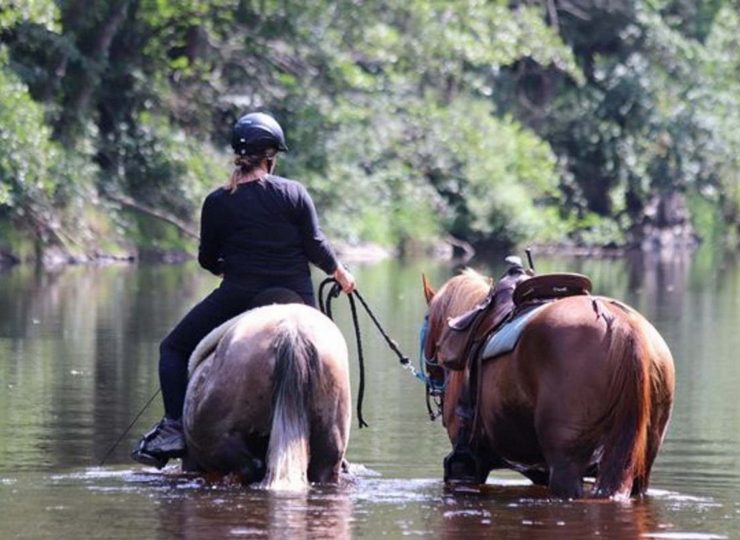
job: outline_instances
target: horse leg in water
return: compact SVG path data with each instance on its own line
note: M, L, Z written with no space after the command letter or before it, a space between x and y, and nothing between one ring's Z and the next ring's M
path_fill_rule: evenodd
M344 456L350 431L351 407L345 363L334 361L324 361L321 370L321 395L326 396L333 396L328 399L313 399L310 404L311 423L310 436L311 457L308 470L308 481L320 483L334 483L338 481L340 471L344 463ZM322 351L322 354L330 355L332 351Z
M570 299L565 299L546 308L527 325L514 356L514 362L527 393L534 404L534 426L541 449L549 470L549 487L554 495L564 498L578 498L583 496L583 479L599 447L598 419L603 416L607 407L602 400L609 386L609 377L604 365L608 343L606 322L597 320L593 311L586 302L587 309Z
M205 472L223 475L235 473L245 485L261 480L264 475L264 459L267 437L259 435L259 430L255 430L248 436L237 428L237 423L234 418L233 401L245 403L244 399L225 400L224 396L237 396L234 388L239 386L237 374L241 372L249 373L249 365L228 373L224 379L220 377L221 373L215 368L216 356L214 352L203 361L191 377L186 398L184 415L188 446L187 454L183 459L183 470L194 472ZM251 395L269 394L269 381L265 381L259 387L260 379L254 372L251 377ZM258 411L264 416L268 411Z
M347 437L348 429L336 424L331 426L327 425L312 429L311 442L311 449L312 455L308 470L309 481L317 483L336 483L339 479L340 470L346 465L343 458Z
M558 406L553 403L542 407L536 419L536 428L542 447L542 451L549 470L548 486L553 495L566 499L579 498L583 496L583 476L588 465L588 456L573 454L574 442L579 433L565 429L565 423L554 414L550 414L552 408Z
M580 429L571 430L567 426L567 419L559 418L557 413L551 413L554 407L562 406L562 403L550 402L548 400L538 404L538 412L535 423L543 454L549 470L549 474L544 473L536 479L543 480L547 477L547 483L553 495L567 499L576 499L583 496L583 477L589 464L590 453L575 452L574 449L579 447L577 441L580 434Z

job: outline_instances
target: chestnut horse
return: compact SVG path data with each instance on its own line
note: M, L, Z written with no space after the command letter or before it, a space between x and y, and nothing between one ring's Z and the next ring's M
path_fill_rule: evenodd
M672 355L662 337L645 318L627 305L607 297L569 296L549 303L526 322L514 351L489 360L466 359L461 370L445 369L446 382L442 404L443 423L453 444L456 440L460 421L455 410L472 362L477 365L473 388L475 408L470 443L482 463L481 484L493 468L513 468L540 485L548 485L554 495L565 498L583 497L583 477L596 476L591 496L623 498L646 493L652 468L671 414L675 381ZM438 357L450 335L447 321L470 310L487 296L493 281L469 269L450 279L435 293L424 275L424 291L428 306L428 325L422 346L427 360L442 366L454 365L456 359Z
M186 394L183 418L188 456L182 461L191 469L224 475L235 473L244 484L262 480L261 487L281 489L303 489L311 482L337 482L348 442L351 412L347 346L341 332L331 320L316 309L300 304L277 304L253 309L218 327L199 344L190 360L191 375Z

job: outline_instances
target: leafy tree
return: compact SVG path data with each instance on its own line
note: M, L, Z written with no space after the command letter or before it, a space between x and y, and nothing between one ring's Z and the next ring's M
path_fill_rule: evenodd
M88 183L92 170L87 156L77 149L66 151L51 139L52 131L46 119L44 107L34 100L28 88L12 70L7 48L2 46L0 52L0 146L0 216L15 225L7 231L19 230L21 234L5 234L12 240L19 241L24 232L31 236L37 256L43 256L43 247L47 245L59 246L67 253L85 254L85 241L90 241L91 231L84 226L74 229L75 213L83 199L91 195ZM0 32L3 36L18 24L32 26L46 32L54 32L58 25L56 8L52 2L28 1L14 2L0 10Z
M738 228L737 135L738 65L735 56L739 4L734 0L627 0L621 3L602 0L426 0L357 2L353 0L119 0L85 1L15 0L0 7L0 133L4 141L0 161L0 236L9 237L11 228L32 234L40 251L50 246L87 254L126 240L152 250L192 247L184 230L194 227L203 195L227 178L229 162L228 137L234 121L247 110L269 110L284 124L292 151L281 160L280 173L307 182L331 232L350 241L371 240L412 250L415 243L450 234L478 244L524 241L572 241L580 243L621 243L648 235L650 227L671 225L688 214L702 235Z
M717 18L720 3L715 1L689 3L681 1L647 2L635 0L617 3L594 0L575 0L571 2L553 2L549 20L557 26L565 42L571 45L585 76L585 84L577 85L562 74L530 65L517 67L504 73L511 91L498 101L503 110L510 110L548 140L568 171L563 177L561 186L566 205L582 219L594 214L617 223L623 232L638 231L637 239L644 234L643 224L654 219L655 204L675 200L674 193L689 197L706 192L702 186L716 184L718 163L711 158L717 137L714 124L720 119L716 112L703 107L702 96L719 81L704 70L707 57L719 49L712 43L701 44L708 38ZM684 214L677 206L676 215L657 225L667 227L679 222ZM528 98L523 105L520 96L534 96L539 99Z

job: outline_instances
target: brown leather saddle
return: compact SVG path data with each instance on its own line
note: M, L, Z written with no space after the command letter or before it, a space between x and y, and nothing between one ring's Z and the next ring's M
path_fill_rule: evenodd
M573 273L556 273L531 276L520 266L512 266L500 280L493 286L484 300L470 311L448 321L447 335L444 340L444 366L450 369L465 369L468 360L476 355L481 344L505 322L524 310L533 303L541 303L575 295L589 295L592 288L591 280L585 275Z
M532 301L543 301L578 295L589 295L592 289L592 282L587 276L576 273L553 273L534 276L520 283L516 288L513 295L513 302L516 307Z
M459 316L449 320L440 340L439 356L445 368L458 370L465 369L469 357L474 354L476 349L485 338L492 331L508 317L513 307L513 294L518 284L530 277L522 266L511 266L499 281L495 283L484 300L471 310Z

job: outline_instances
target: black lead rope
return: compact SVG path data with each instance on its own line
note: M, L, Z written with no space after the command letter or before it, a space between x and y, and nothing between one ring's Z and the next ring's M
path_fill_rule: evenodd
M360 375L358 394L357 412L360 425L360 428L369 426L362 417L362 404L364 396L364 357L355 301L355 297L358 299L392 351L396 354L401 364L416 376L416 371L410 363L409 358L402 353L397 344L385 331L361 294L356 288L349 296L349 299L357 346ZM331 308L331 300L339 296L341 289L335 279L330 277L324 280L319 287L319 304L321 311L331 319L332 315ZM324 289L331 283L332 287L324 303Z
M406 367L410 367L410 359L401 352L397 344L384 330L364 299L356 289L353 296L356 296L360 301L364 308L392 351L396 354L401 364ZM352 301L353 297L351 295L350 300Z
M355 335L357 346L360 377L359 383L357 403L357 414L360 429L369 426L365 421L362 414L362 405L364 397L365 378L364 373L364 357L361 342L361 337L353 294L349 294L349 298ZM332 319L331 301L339 296L341 292L341 288L334 278L327 278L321 284L319 288L319 305L321 312L331 319ZM331 289L324 303L324 288L332 283Z
M331 300L338 297L341 292L341 288L334 278L327 278L320 284L319 291L319 306L322 313L326 314L329 318L333 320L331 309ZM331 289L325 303L324 300L324 290L328 285L332 285Z
M430 420L434 421L441 413L437 412L432 408L431 399L431 387L428 378L422 373L416 370L407 356L403 354L396 342L387 334L362 296L359 291L355 290L353 296L350 296L350 301L354 311L354 306L353 297L357 296L371 319L385 340L389 347L396 355L402 366L409 371L416 378L424 382L426 387L426 405ZM441 404L436 404L438 412L441 408Z
M349 299L357 346L360 377L358 391L357 414L358 416L359 428L369 427L362 415L362 403L364 398L365 382L364 371L364 360L361 343L361 335L357 317L356 304L355 306L354 295L350 294Z

